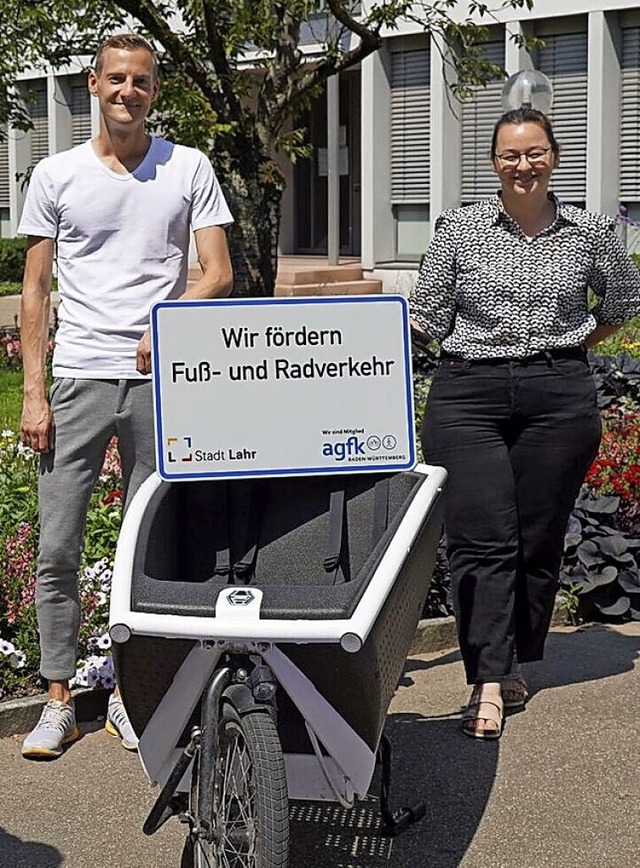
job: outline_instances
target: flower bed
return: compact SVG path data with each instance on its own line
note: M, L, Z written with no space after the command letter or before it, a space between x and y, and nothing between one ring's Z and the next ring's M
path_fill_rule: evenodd
M632 410L615 407L603 412L603 435L599 452L588 473L585 482L586 490L594 495L604 495L618 498L618 507L616 511L618 526L626 531L640 530L637 526L640 521L640 412Z
M595 358L592 364L602 411L603 435L599 452L588 473L580 496L567 528L561 583L568 615L575 621L591 619L612 620L640 620L640 363L624 353L615 358Z
M35 453L20 444L14 432L5 429L0 435L0 622L0 699L39 692L43 686L39 674L39 652L35 600L35 576L38 534L37 503L38 458ZM112 565L120 522L121 506L121 473L116 444L112 440L89 508L79 583L81 610L78 665L73 686L112 686L114 682L113 666L109 652L110 640L107 631L109 594Z

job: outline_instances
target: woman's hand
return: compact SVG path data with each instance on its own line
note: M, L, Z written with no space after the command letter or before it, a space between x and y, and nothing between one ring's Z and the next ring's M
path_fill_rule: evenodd
M431 340L425 329L419 323L412 319L410 319L410 326L411 342L417 349L428 350Z
M621 326L607 325L598 325L585 340L584 343L585 348L589 349L609 337L621 328Z

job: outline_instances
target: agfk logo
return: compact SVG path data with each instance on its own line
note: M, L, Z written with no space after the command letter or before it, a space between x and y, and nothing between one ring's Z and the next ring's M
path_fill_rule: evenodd
M350 436L347 440L334 443L325 442L322 447L322 455L329 457L334 457L336 461L342 461L348 456L365 455L364 447L366 443L355 436Z

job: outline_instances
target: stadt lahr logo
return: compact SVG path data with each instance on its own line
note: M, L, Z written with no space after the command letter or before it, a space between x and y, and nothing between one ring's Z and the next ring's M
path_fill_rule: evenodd
M193 455L191 451L192 443L192 439L189 435L181 438L175 437L167 437L167 459L168 463L174 463L178 461L185 462L189 462L193 461ZM175 451L184 453L179 457L175 456L174 451ZM182 442L182 449L176 446Z

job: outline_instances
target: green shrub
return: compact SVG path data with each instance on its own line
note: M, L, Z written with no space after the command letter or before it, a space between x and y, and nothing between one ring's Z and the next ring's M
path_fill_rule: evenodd
M0 281L5 282L15 282L19 283L22 281L26 256L27 238L0 238Z
M0 279L0 297L7 296L21 295L22 290L22 280L18 281L9 281ZM53 292L56 292L58 288L57 283L57 278L52 277L51 284L51 288Z
M0 280L0 297L4 296L8 296L19 295L22 290L22 283L15 281L8 281Z

